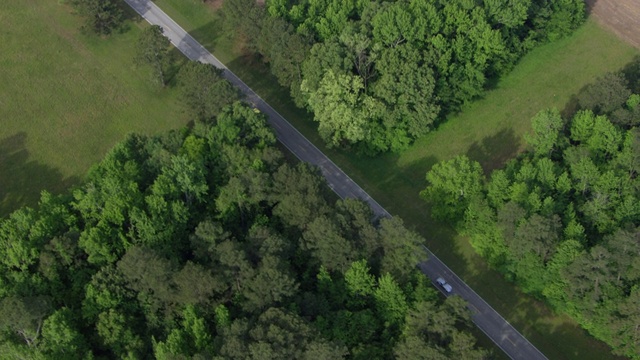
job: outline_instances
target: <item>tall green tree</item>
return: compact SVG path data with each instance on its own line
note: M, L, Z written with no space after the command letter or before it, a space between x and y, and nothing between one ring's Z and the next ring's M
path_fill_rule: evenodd
M350 268L346 271L344 276L346 287L349 292L351 300L349 300L355 304L366 304L370 296L374 295L374 290L376 285L376 281L374 276L370 274L370 269L367 265L366 260L361 260L352 263Z
M625 103L631 94L626 80L622 74L614 73L608 73L602 77L597 79L594 83L587 85L585 89L578 94L578 103L582 109L592 110L597 114L608 114Z
M382 125L385 129L385 135L392 151L401 151L413 140L430 131L440 111L439 101L435 93L435 79L433 70L425 61L419 51L409 45L402 44L384 50L376 66L378 69L379 77L372 87L376 97L383 102L386 108L382 116Z
M301 164L293 168L283 164L273 175L274 195L273 201L275 205L272 213L280 218L287 224L304 228L308 227L314 219L329 212L328 204L324 196L327 192L327 187L314 172L315 170L306 165Z
M349 240L344 237L335 221L329 217L325 216L319 216L309 224L303 235L303 244L323 266L332 271L346 272L352 262L357 261L357 254Z
M150 66L152 71L152 79L163 86L167 85L169 66L171 61L169 49L170 43L169 39L164 36L162 27L157 25L151 25L142 31L137 43L136 52L136 60L138 63Z
M238 99L238 95L237 91L229 82L222 78L221 71L210 64L206 64L195 61L191 61L182 66L178 74L178 80L180 84L182 96L187 112L194 118L198 120L211 120L218 114L223 107L232 103Z
M100 314L96 326L97 332L103 345L108 348L113 356L124 359L137 359L145 353L145 345L141 337L137 332L133 325L137 322L133 318L117 310L110 310Z
M93 356L89 350L87 341L81 330L78 326L74 315L71 309L65 308L53 312L44 322L42 328L42 333L45 351L55 358L80 359Z
M225 26L228 28L228 33L235 33L246 42L246 46L251 50L257 51L256 39L260 37L262 29L262 24L265 18L265 12L264 7L260 6L253 0L228 0L223 2L222 11Z
M532 120L533 135L526 137L528 143L532 145L536 154L542 156L548 156L559 146L562 139L561 131L563 130L564 122L557 109L540 111Z
M302 63L306 58L311 47L308 38L301 35L295 32L291 24L287 23L284 19L267 16L262 23L262 27L260 33L256 40L256 46L259 53L262 54L264 61L270 64L271 71L281 85L291 89L291 95L294 99L301 97L301 92L300 85L302 81Z
M86 22L84 28L99 35L109 35L121 25L124 19L123 11L119 2L115 0L73 0L72 3L78 10L81 15L86 18Z
M281 262L276 256L265 256L261 261L254 277L248 279L242 293L247 300L244 304L245 308L250 309L264 309L281 303L296 293L298 286L288 267Z
M376 306L379 314L384 321L386 326L399 326L402 324L408 309L408 305L404 294L399 286L390 274L383 274L378 280L378 286L374 294Z
M49 298L45 296L38 296L20 297L12 296L4 298L0 302L0 328L14 332L24 343L30 347L36 347L40 339L45 318L49 315L52 310Z
M382 219L380 223L380 238L382 248L384 255L381 261L380 268L381 273L389 273L398 281L402 283L408 282L412 274L415 270L415 265L425 257L423 246L423 239L416 233L407 229L400 218L396 217L388 219Z
M461 219L467 206L473 197L479 194L482 188L482 181L484 176L480 164L463 155L447 161L436 164L427 174L426 178L429 184L426 189L421 192L421 196L426 200L433 204L433 215L442 220L457 221Z
M302 91L307 93L309 97L308 103L310 108L315 114L314 120L319 122L319 131L322 138L332 147L339 147L364 141L370 138L371 125L379 116L381 109L379 102L364 92L364 83L360 77L351 75L339 75L329 71L324 76L317 91L311 93L303 80Z

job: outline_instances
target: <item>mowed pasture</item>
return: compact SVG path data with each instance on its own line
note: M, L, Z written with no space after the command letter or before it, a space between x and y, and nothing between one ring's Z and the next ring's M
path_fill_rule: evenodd
M150 81L149 70L134 65L135 44L144 22L128 23L126 29L107 38L102 38L79 31L83 21L73 13L73 9L61 1L43 1L27 0L0 2L0 133L0 215L5 215L23 205L35 206L43 189L57 193L80 181L91 165L101 159L108 150L130 132L152 134L183 126L187 121L174 88L161 88Z
M308 113L294 107L288 96L288 90L280 87L261 62L242 51L242 47L233 37L226 35L220 15L206 5L195 1L175 0L156 0L157 4L211 51L339 165L356 181L393 214L401 216L408 225L427 239L427 245L551 359L604 359L615 358L606 344L596 341L567 316L555 314L545 303L522 293L499 273L488 268L483 260L476 255L466 239L456 234L451 225L436 222L431 219L429 206L419 197L419 193L426 185L425 174L436 162L464 154L481 163L487 172L502 165L527 147L523 135L530 131L530 120L539 110L554 107L568 112L575 106L575 96L586 85L608 72L622 69L640 55L638 51L604 30L590 19L571 36L537 48L522 59L510 73L492 86L483 98L466 105L459 113L453 114L433 132L422 138L402 154L389 154L374 158L364 158L346 152L327 149L322 143Z

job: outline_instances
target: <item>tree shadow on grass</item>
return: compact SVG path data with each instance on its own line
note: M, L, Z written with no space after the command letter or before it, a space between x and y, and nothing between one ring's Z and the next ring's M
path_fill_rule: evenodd
M27 135L24 131L15 134L0 140L0 216L5 216L23 206L33 206L37 205L42 190L46 190L57 195L80 181L77 176L64 178L60 171L49 166L29 159L29 153L25 146Z
M579 100L579 94L583 92L588 86L583 86L578 92L578 94L573 94L560 112L563 119L571 119L576 113L580 108L578 98Z
M631 61L621 69L613 72L616 73L620 73L627 82L627 87L631 92L636 94L640 93L640 56L635 56L633 60ZM602 76L595 78L588 84L584 86L575 94L573 94L561 112L562 117L565 119L571 119L576 113L578 111L582 109L579 104L579 100L590 86L598 83Z
M628 83L628 87L632 92L637 94L640 93L640 56L636 55L633 60L624 67L621 71Z
M291 98L290 89L279 84L277 79L271 72L268 64L264 62L260 56L256 54L244 53L225 65L254 90L258 92L263 99L277 99L278 102L289 104L293 107L295 107Z
M118 5L122 12L122 22L120 26L114 31L121 34L128 32L131 28L131 22L138 22L144 20L133 8L123 1L118 4Z
M516 136L513 130L511 128L504 129L493 135L486 137L480 142L474 142L469 148L466 154L470 159L479 162L484 170L487 176L494 170L503 167L507 161L515 157L518 153L521 145L520 138Z
M169 59L170 59L166 74L166 86L170 88L176 88L179 84L178 74L179 74L181 68L190 61L190 60L183 55L178 48L172 46L169 51Z
M404 219L406 224L425 238L427 247L456 272L462 272L468 267L465 258L460 256L460 252L455 241L457 234L454 228L455 224L439 221L432 217L432 205L420 197L420 192L426 188L427 184L425 177L427 172L440 160L434 156L426 156L406 167L387 172L389 181L378 186L385 189L385 202L390 205L385 207L391 213ZM458 274L464 277L464 273Z
M492 268L478 255L473 252L461 250L461 243L468 240L457 237L457 244L452 251L464 259L450 261L445 257L451 255L438 256L447 264L470 286L502 316L532 343L536 347L550 359L569 360L577 359L584 360L594 360L607 359L622 360L625 358L612 355L610 347L604 343L595 339L566 315L558 314L542 299L523 293L517 285L505 278L503 274ZM488 345L487 339L483 339L483 347ZM464 264L464 268L459 268L460 263Z

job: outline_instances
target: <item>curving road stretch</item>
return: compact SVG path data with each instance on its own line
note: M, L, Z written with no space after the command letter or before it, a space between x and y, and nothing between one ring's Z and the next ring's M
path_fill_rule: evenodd
M335 164L241 80L150 0L125 0L132 8L151 24L161 26L164 30L164 35L187 57L192 60L212 64L223 71L223 77L239 88L249 102L266 115L270 124L273 128L279 141L297 157L302 161L318 166L332 190L342 198L356 198L366 201L371 207L376 217L392 217L389 213L372 198ZM429 260L418 264L419 269L434 282L438 277L442 277L454 288L450 294L442 292L445 296L458 295L467 301L472 312L472 318L475 324L499 347L512 359L525 360L542 360L547 358L431 252L425 247Z

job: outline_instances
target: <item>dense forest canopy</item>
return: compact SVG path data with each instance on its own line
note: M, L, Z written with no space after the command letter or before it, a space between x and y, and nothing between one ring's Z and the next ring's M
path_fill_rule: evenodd
M227 24L246 42L249 49L261 55L282 86L291 88L291 95L298 106L310 109L319 123L319 133L329 146L348 147L368 154L405 149L413 140L433 129L437 121L464 103L481 95L488 82L509 71L520 58L537 44L567 35L584 20L584 0L402 0L398 1L334 0L268 0L264 7L251 0L225 0L223 9Z
M456 295L443 300L414 265L425 256L419 245L424 241L395 218L371 222L373 215L366 203L349 199L336 201L318 172L307 164L287 165L262 114L236 101L205 122L198 120L193 127L154 137L131 135L112 149L88 174L85 183L58 197L44 192L38 208L22 208L0 222L0 353L4 359L291 359L451 358L482 359L489 354L475 345L476 339L469 333L470 315L465 303ZM185 69L185 79L196 74L210 75L210 69L196 64ZM193 116L201 116L211 109L205 106Z
M435 216L457 224L460 231L468 236L475 250L517 283L524 291L548 300L555 308L570 315L592 334L612 346L614 353L640 360L640 127L640 98L637 77L609 74L586 88L577 98L578 112L564 119L557 110L543 110L532 119L533 134L527 139L533 150L509 162L504 169L495 170L486 179L479 164L463 156L436 164L427 175L429 185L422 194L433 206Z

